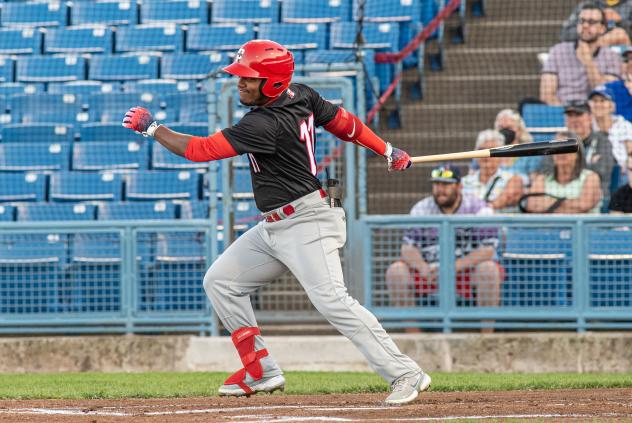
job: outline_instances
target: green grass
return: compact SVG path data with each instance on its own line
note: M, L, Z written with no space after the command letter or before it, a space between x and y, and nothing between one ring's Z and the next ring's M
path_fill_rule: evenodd
M225 373L69 373L47 374L0 374L0 399L84 399L88 398L99 399L212 396L216 395L216 390L229 374ZM491 374L469 373L433 373L433 391L514 390L568 388L601 388L632 387L632 374ZM382 379L373 373L353 372L287 372L286 376L287 382L286 394L313 394L387 392L388 386Z

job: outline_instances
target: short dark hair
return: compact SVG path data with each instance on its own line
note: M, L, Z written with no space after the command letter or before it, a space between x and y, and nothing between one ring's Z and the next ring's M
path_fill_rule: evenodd
M601 22L603 25L607 25L607 23L604 10L603 9L599 4L591 2L585 4L581 7L580 12L584 10L599 10L599 11L601 15Z
M573 171L572 175L573 179L578 179L585 167L585 155L583 142L575 132L569 131L558 131L555 136L556 139L574 139L578 141L578 145L577 158ZM553 168L553 177L557 182L557 168L555 165Z

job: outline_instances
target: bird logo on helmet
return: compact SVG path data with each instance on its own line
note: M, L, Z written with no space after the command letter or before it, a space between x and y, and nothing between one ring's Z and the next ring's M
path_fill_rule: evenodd
M265 79L266 81L262 84L261 91L264 96L271 98L277 97L285 91L289 86L294 70L294 59L292 53L282 45L270 40L253 40L244 44L237 52L234 62L222 70L232 75L240 77Z

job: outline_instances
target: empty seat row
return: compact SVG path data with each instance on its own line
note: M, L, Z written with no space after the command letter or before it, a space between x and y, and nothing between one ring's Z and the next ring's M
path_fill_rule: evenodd
M70 25L100 24L107 25L127 25L141 23L174 22L186 24L214 22L218 23L235 22L254 22L258 23L285 22L323 22L346 21L359 18L359 0L335 0L319 3L312 0L212 0L148 0L136 2L127 0L94 2L82 0L68 3L35 1L3 3L0 22L1 26L26 27L50 27ZM363 0L362 17L368 21L396 21L427 20L430 14L436 13L436 0Z

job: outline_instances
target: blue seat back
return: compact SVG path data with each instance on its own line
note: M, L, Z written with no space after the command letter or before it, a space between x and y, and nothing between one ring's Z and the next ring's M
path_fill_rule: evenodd
M91 171L96 170L135 169L147 169L148 165L148 147L146 142L138 142L134 141L126 142L97 142L75 143L73 147L72 162L72 166L73 170Z
M51 201L56 201L60 202L67 201L119 201L122 197L122 182L121 175L109 172L99 173L65 172L59 172L51 175L50 190L49 196Z
M283 0L281 15L281 21L291 23L327 23L339 21L347 21L351 20L351 1L327 2L316 2L312 0Z
M195 84L185 81L180 82L173 79L166 79L162 79L130 81L123 83L123 91L131 93L142 93L142 98L150 95L163 96L169 94L174 94L180 92L194 91L196 87Z
M98 24L109 25L133 25L137 23L137 13L136 2L128 1L120 1L114 0L112 1L100 1L96 2L88 1L80 1L74 2L71 11L71 21L72 25Z
M88 74L90 79L102 81L123 81L145 79L154 79L158 77L158 70L159 60L156 56L142 55L133 56L95 56L90 61L90 65Z
M98 220L151 220L176 219L176 207L172 202L164 201L156 201L154 202L133 202L107 203L99 204L98 209Z
M0 175L0 202L46 201L47 176L35 173L6 173Z
M188 160L185 158L172 153L160 144L153 144L152 151L151 165L152 169L161 170L190 169L204 169L208 168L208 163L204 162L195 162ZM192 134L191 132L176 131L181 133ZM175 130L171 125L169 129Z
M153 1L140 3L140 20L142 24L151 23L166 23L193 24L208 23L208 13L207 2L204 0L200 1L180 0L151 0Z
M21 144L26 143L40 143L48 145L54 143L68 144L73 142L74 136L73 125L67 124L31 123L28 124L23 123L19 124L12 124L3 126L0 132L3 143L17 143Z
M8 96L18 94L37 94L45 92L45 87L44 83L33 83L11 82L4 82L0 84L0 95L6 95ZM0 59L0 72L2 72L4 68L2 66L2 59ZM13 62L11 60L11 68Z
M166 109L167 114L173 118L169 120L176 120L179 122L207 122L209 115L207 101L208 101L207 94L202 92L187 92L167 95L161 98ZM177 117L173 119L175 113L177 113Z
M374 49L382 51L399 51L399 28L398 24L388 23L367 22L363 25L363 29L362 33L365 40L364 48L369 49ZM331 29L329 46L333 49L344 48L350 49L355 47L356 43L357 24L354 22L337 22L332 24Z
M66 3L57 1L45 2L30 2L8 2L3 5L1 19L2 26L35 27L58 26L65 26L67 23L67 12Z
M421 17L421 5L419 0L401 1L403 0L363 0L363 17L365 21L376 22L402 22L419 21ZM353 20L359 20L358 14L360 9L358 2L360 0L353 0L353 5L352 9L354 15Z
M96 141L107 142L129 142L131 141L142 142L146 139L141 135L136 133L124 127L119 122L104 123L98 122L100 123L89 123L81 125L79 132L79 137L82 142L92 142Z
M17 216L16 220L21 221L84 221L95 220L96 214L96 206L89 204L67 204L35 203L20 205L17 208Z
M106 83L98 81L88 80L83 81L74 81L62 83L49 83L48 86L47 92L53 94L72 94L80 96L83 99L87 99L90 94L120 92L122 88L120 83L116 82L108 82Z
M149 92L118 92L114 93L100 93L90 95L87 102L91 111L91 117L93 121L108 123L120 123L130 107L137 106L145 107L156 115L156 119L163 121L170 120L164 113L159 115L161 104L159 98L156 94Z
M0 222L14 221L15 211L15 206L8 205L4 205L0 204Z
M145 52L150 51L173 52L179 52L183 50L183 33L180 27L174 24L147 24L127 27L119 27L116 34L115 49L116 52Z
M197 173L189 170L182 170L175 172L145 172L128 175L126 181L126 199L135 201L158 200L171 200L180 199L193 200L198 198L199 186L199 178Z
M524 104L522 111L522 115L527 128L561 128L565 127L563 107L559 106L553 106L542 104Z
M188 52L209 51L225 50L234 51L250 40L254 39L254 30L252 24L244 23L246 24L222 25L202 25L192 26L187 33L187 38L186 49Z
M83 106L79 97L74 95L66 94L40 94L36 95L14 95L11 99L10 103L11 105L12 121L16 123L51 123L74 124L89 121L89 115L83 110Z
M53 171L68 170L69 166L69 157L70 145L66 143L28 143L5 144L0 144L0 171ZM29 154L24 154L26 150Z
M86 59L76 56L54 57L37 57L21 57L17 59L15 80L19 82L61 82L81 80L85 79L86 73Z
M271 24L263 24L259 26L259 38L274 40L289 49L327 49L327 28L326 24L318 23L308 23L304 24L294 23L275 23Z
M200 80L208 78L209 74L221 71L221 68L229 64L228 54L221 52L210 52L207 54L165 54L162 59L161 64L161 71L163 78L170 78L180 80L186 80L191 79Z
M248 22L267 23L278 22L279 9L277 0L214 0L211 15L212 22L220 23L241 22Z
M73 53L77 54L86 53L111 53L113 37L111 29L106 27L96 27L90 28L78 27L69 27L49 30L46 34L44 48L45 53Z
M34 28L4 28L0 30L0 54L40 54L42 46L42 33L38 30Z

